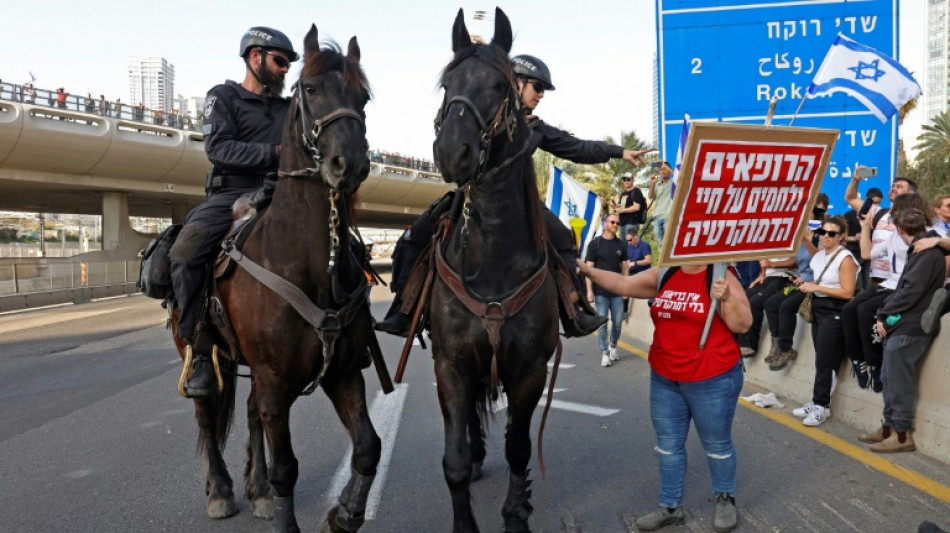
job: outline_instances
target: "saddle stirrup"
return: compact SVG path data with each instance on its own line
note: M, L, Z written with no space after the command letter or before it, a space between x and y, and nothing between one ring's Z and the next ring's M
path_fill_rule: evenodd
M185 387L188 377L188 373L192 366L194 357L193 350L193 346L189 344L186 346L182 369L178 382L178 391L181 396L185 398L190 398ZM222 392L224 387L224 383L222 374L220 368L217 345L213 345L212 350L211 359L217 382L218 388L218 393Z

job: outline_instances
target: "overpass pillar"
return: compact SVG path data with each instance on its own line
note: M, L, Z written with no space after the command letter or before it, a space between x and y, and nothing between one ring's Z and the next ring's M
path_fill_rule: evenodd
M118 251L124 247L126 234L131 230L129 221L128 206L128 199L126 193L112 192L104 192L102 204L102 235L103 251Z

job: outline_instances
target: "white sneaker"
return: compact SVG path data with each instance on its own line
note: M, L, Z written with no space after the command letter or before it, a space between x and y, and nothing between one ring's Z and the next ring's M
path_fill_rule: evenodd
M808 402L801 407L793 410L792 413L795 417L803 418L807 417L810 413L818 409L819 406L816 405L812 402Z
M818 408L809 413L803 420L803 425L811 427L815 427L819 426L830 417L831 413L830 408L823 408L820 406L816 406Z
M619 361L619 357L617 351L617 346L611 346L608 353L610 361Z
M608 367L612 365L610 356L606 353L602 355L601 364L602 367Z

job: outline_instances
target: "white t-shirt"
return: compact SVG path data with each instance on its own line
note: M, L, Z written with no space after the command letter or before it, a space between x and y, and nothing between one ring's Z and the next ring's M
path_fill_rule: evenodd
M874 245L871 251L871 260L873 266L874 261L883 259L887 261L889 271L880 284L881 287L896 291L897 284L902 273L906 262L909 247L900 236L898 232L894 231L885 241Z
M850 260L854 262L856 266L856 273L855 280L857 279L857 275L860 271L860 264L846 248L840 247L841 251L834 257L834 261L825 272L825 267L830 257L834 254L836 250L832 250L830 254L826 254L825 250L818 251L812 258L810 264L815 276L815 280L820 287L824 287L836 289L841 288L840 277L840 267L842 262L846 260ZM828 295L817 291L814 293L816 297L828 297Z
M892 235L896 235L896 227L893 223L890 212L883 215L873 230L872 237L872 246L876 246L880 243L886 242ZM874 278L887 279L891 271L891 262L890 258L885 256L875 259L873 253L870 265L870 276Z

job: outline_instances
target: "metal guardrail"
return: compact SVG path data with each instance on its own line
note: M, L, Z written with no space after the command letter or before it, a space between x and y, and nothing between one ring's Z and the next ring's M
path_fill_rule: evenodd
M57 261L40 260L31 262L20 262L0 265L0 312L65 303L82 303L97 298L135 293L139 290L135 284L139 271L139 260L125 261Z

